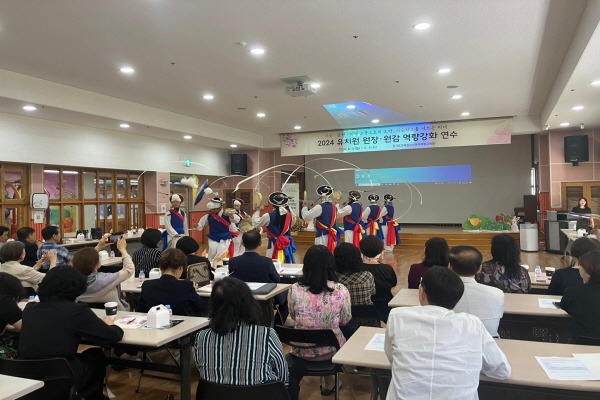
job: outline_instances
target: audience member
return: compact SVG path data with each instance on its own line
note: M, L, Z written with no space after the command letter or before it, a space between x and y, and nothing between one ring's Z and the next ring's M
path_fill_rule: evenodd
M282 345L275 331L271 328L258 325L260 309L247 284L233 277L227 277L215 283L212 290L209 305L210 329L200 330L196 336L194 357L201 379L213 383L232 385L255 385L273 382L281 382L288 385L288 369L282 349Z
M142 247L133 253L132 260L135 266L135 276L138 277L140 270L144 271L146 277L148 277L151 269L159 267L161 258L163 253L158 248L158 247L162 240L161 232L157 229L153 228L147 228L142 234L140 240Z
M380 258L384 248L383 241L378 237L374 235L367 235L361 239L359 245L363 260L361 267L360 265L361 270L368 271L373 275L376 291L375 295L371 297L381 321L386 322L390 311L388 304L393 297L391 290L397 285L397 276L392 266L381 262Z
M9 237L9 232L10 234L9 228L6 227L2 225L0 225L0 249L2 248L4 244L8 241ZM1 261L1 257L0 259Z
M420 280L430 267L437 266L447 267L449 262L449 248L445 238L434 237L427 240L425 244L425 249L424 251L425 255L422 263L411 265L408 274L408 289L415 289L419 288Z
M553 275L548 287L547 293L550 295L563 295L566 288L573 286L580 286L584 284L580 273L579 258L590 251L600 250L600 242L596 239L588 237L582 237L576 239L572 245L570 253L572 258L571 263L565 268L556 270Z
M210 275L210 279L213 280L214 276L211 266L210 260L206 256L206 254L199 255L197 254L200 248L200 246L197 241L193 238L189 236L183 236L178 239L176 243L176 248L181 250L187 255L188 266L195 264L203 263L207 266ZM187 270L182 273L182 279L187 279Z
M57 255L57 261L56 266L60 267L63 266L72 265L72 260L73 256L66 247L60 245L61 241L61 236L58 227L50 225L42 229L42 236L45 241L38 250L37 255L38 261L48 250L54 250ZM51 266L48 260L40 267L40 272L47 272Z
M18 339L18 335L5 334L6 325L11 325L14 332L20 332L22 324L22 312L17 304L23 295L23 288L19 280L15 277L4 272L0 272L0 358L8 358L12 359L17 357Z
M476 399L480 373L496 379L508 379L512 370L505 356L480 320L475 316L464 313L454 313L452 310L463 295L464 286L459 276L447 268L434 265L424 274L419 290L420 307L399 307L391 310L386 329L384 348L387 356L392 365L392 378L387 395L387 400L404 399L436 399L453 400Z
M595 250L582 255L579 259L580 269L584 284L581 286L572 286L566 288L560 304L562 309L572 316L573 324L572 336L571 341L575 343L580 336L591 337L600 339L600 250Z
M41 282L45 274L38 272L42 265L48 260L50 261L50 268L56 267L56 252L52 251L48 251L33 267L34 268L21 264L25 256L25 247L23 243L19 241L13 241L5 244L0 250L0 257L5 261L0 267L0 271L11 274L21 281L21 284L26 288L31 288L31 291L27 291L30 295L35 293L31 293L37 291L38 284Z
M328 280L328 271L333 271L335 264L333 255L325 245L313 245L306 251L303 262L303 274L298 283L292 285L288 295L288 301L290 316L296 323L296 328L307 329L332 329L336 336L341 347L346 341L340 329L351 320L351 305L350 294L344 285ZM292 400L297 400L300 389L299 385L305 370L304 360L330 360L336 350L332 347L309 348L311 349L292 348L286 358L290 369L290 385L289 390ZM321 387L321 394L330 395L334 392L332 376L324 378L326 387Z
M28 266L33 267L38 260L37 254L38 248L42 245L42 241L37 241L35 237L35 230L30 227L23 227L17 230L17 240L24 244L26 253L25 258L21 263Z
M52 268L39 286L39 302L28 303L23 312L19 352L21 358L30 359L57 357L66 357L75 373L76 389L86 399L104 399L103 389L106 367L106 360L102 349L97 347L78 353L78 347L83 340L101 345L111 345L121 340L123 335L122 329L115 325L112 318L99 319L88 306L75 301L86 289L86 277L74 268Z
M101 264L98 249L88 247L77 251L73 258L73 266L87 277L87 289L82 295L78 297L78 301L86 303L97 303L116 302L118 310L129 310L129 304L122 299L120 288L120 283L130 278L134 272L134 265L131 257L126 250L127 244L125 237L121 237L117 243L117 248L120 252L123 258L123 267L120 271L112 273L100 272Z
M367 271L361 271L362 259L360 251L357 247L350 243L341 243L335 248L334 252L335 268L338 275L338 281L346 287L350 294L352 305L369 305L373 304L371 297L375 294L375 285L373 275Z
M272 259L258 254L258 250L261 245L261 235L257 230L253 229L242 234L242 242L245 252L239 256L229 259L229 272L231 276L246 282L277 283L280 281L280 277L273 263ZM289 315L287 297L287 291L276 295L273 303L278 306L278 312L275 319L275 324L283 325Z
M520 261L520 250L514 238L507 234L500 234L492 237L491 248L491 253L493 258L483 263L481 272L476 277L477 282L496 287L507 293L529 293L531 287L531 283L528 270L521 266Z
M187 266L187 257L180 249L169 249L163 253L160 265L162 275L159 279L147 280L142 284L142 288L139 306L141 312L146 312L152 307L161 304L170 306L174 315L193 316L200 316L204 315L206 307L206 301L196 293L192 282L187 280L179 280L183 271Z
M476 248L469 246L457 246L450 249L449 259L450 263L449 268L458 274L464 285L464 292L458 303L454 308L454 312L463 312L477 316L483 323L490 335L494 337L499 337L498 328L500 320L503 316L504 310L504 294L500 289L493 287L477 283L474 277L481 271L482 265L482 255Z

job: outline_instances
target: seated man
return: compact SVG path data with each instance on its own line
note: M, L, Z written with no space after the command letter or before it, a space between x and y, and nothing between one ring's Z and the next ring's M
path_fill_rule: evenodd
M38 260L37 255L38 247L42 245L42 241L37 241L35 237L35 230L30 227L23 227L17 230L17 239L24 244L26 253L25 258L21 263L21 264L33 267Z
M280 281L280 277L274 266L272 259L258 254L257 250L261 245L261 235L257 230L253 229L243 234L242 241L245 251L242 255L229 259L229 269L230 275L243 281L248 282L277 283ZM287 291L275 296L274 303L279 307L279 312L275 320L275 324L283 325L288 316Z
M482 255L476 248L469 246L457 246L450 249L449 258L449 268L458 274L464 285L464 294L454 308L454 312L464 312L477 316L483 323L490 334L494 337L499 337L498 330L499 323L504 313L504 292L497 288L477 283L475 277L481 270L482 261L483 261Z
M49 250L56 250L57 258L56 267L68 266L66 265L72 266L72 260L73 256L66 247L60 245L61 241L61 236L58 227L50 225L42 229L42 236L45 242L38 250L37 256L39 261ZM40 268L40 272L47 272L50 267L50 262L48 261Z
M423 277L419 290L419 299L421 306L393 308L390 313L386 329L384 350L392 365L392 378L387 396L387 400L404 399L433 399L456 400L476 399L480 373L496 379L507 379L510 375L511 369L505 356L480 320L476 317L465 313L454 313L452 310L463 295L464 286L459 276L447 268L436 266L429 269Z

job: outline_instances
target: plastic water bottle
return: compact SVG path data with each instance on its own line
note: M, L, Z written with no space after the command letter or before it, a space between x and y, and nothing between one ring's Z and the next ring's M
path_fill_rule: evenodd
M168 304L164 306L166 307L164 308L168 309L169 313L169 323L172 323L173 317L173 312L170 305Z
M540 277L542 275L541 266L537 265L535 268L535 275L536 277Z
M115 252L111 250L109 254L110 259L111 258L114 258L115 256Z
M32 295L28 297L28 302L35 302L35 297L36 296Z
M143 282L145 278L145 273L143 269L140 269L138 277L139 277L140 282Z

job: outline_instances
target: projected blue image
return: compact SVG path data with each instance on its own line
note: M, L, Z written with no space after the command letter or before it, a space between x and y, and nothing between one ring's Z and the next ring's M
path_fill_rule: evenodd
M472 177L471 172L471 165L454 165L452 166L435 166L400 168L391 168L360 170L355 171L355 184L358 186L370 186L393 185L408 183L432 183L443 184L458 183L462 184L471 182Z
M366 126L371 125L373 119L379 120L381 124L394 124L406 120L407 116L388 109L382 108L372 104L364 102L351 102L347 103L325 104L324 107L334 119L341 127L347 127Z

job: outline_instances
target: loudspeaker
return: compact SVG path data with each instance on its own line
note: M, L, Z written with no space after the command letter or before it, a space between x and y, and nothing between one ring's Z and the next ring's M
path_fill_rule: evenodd
M230 170L232 175L240 175L247 176L247 154L231 154L230 162L231 168Z
M573 163L573 165L578 165L579 162L587 161L589 160L588 141L588 135L579 135L575 136L564 136L564 150L565 162Z

